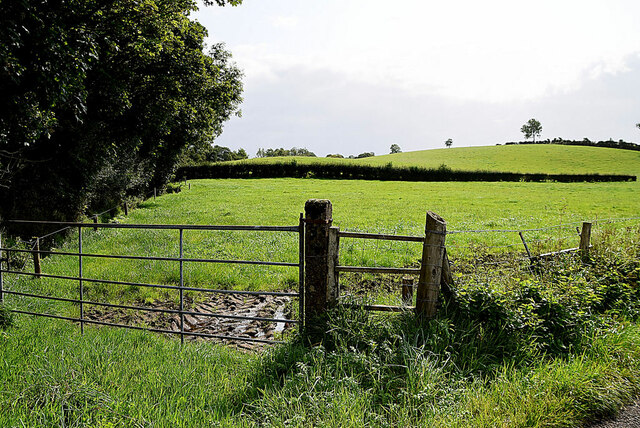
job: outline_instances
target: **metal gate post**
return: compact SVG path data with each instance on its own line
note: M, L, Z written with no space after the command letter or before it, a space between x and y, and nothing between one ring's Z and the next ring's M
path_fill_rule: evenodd
M300 331L304 331L304 325L305 317L304 315L305 307L305 237L304 214L300 212L299 225L299 311Z
M78 242L79 251L78 249L79 259L79 275L78 279L79 283L80 303L80 318L81 334L85 333L84 332L84 309L83 304L84 300L83 277L83 273L82 240L82 228L80 225L78 228L79 233Z

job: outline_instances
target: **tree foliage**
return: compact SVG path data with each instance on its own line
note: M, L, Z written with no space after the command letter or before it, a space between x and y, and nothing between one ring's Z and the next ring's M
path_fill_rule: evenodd
M448 149L449 148L452 146L453 142L454 141L450 138L445 141L445 145Z
M359 154L354 158L360 159L361 158L371 157L375 156L375 153L373 152L364 152Z
M540 136L542 131L542 127L539 121L533 118L528 121L521 127L521 131L524 135L526 139L532 138L535 143L536 137Z
M199 148L192 145L185 150L180 161L180 166L192 165L196 165L208 162L221 162L246 159L249 157L243 147L235 151L232 150L228 147L216 145Z
M223 123L236 112L241 101L241 73L231 62L230 55L221 43L212 46L207 54L203 52L206 29L188 17L195 6L191 0L110 0L72 0L63 2L37 1L14 1L4 4L0 25L0 137L0 195L4 202L0 209L4 217L24 217L67 220L75 218L87 207L97 209L166 182L172 174L180 154L189 146L206 147L221 132ZM216 4L236 4L240 2L216 0Z
M401 149L399 145L397 144L392 144L390 147L390 153L393 154L397 153L401 153Z
M295 156L316 157L315 153L312 152L305 148L298 148L294 147L290 149L279 148L275 149L267 149L259 148L256 155L258 157L280 157Z

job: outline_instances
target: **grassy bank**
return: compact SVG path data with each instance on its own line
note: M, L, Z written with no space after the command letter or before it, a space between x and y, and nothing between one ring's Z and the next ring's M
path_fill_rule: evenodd
M406 152L402 153L382 155L360 159L313 158L303 157L260 158L236 162L262 163L272 163L293 160L301 164L318 163L349 163L359 165L383 166L391 162L394 166L405 167L417 166L427 168L437 168L443 164L454 170L463 170L468 171L479 170L526 173L571 174L588 174L592 173L609 174L625 174L640 175L640 152L629 151L610 148L549 145L511 145L505 146L459 147Z

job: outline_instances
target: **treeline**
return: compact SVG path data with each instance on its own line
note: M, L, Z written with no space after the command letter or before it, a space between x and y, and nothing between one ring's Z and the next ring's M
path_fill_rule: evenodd
M346 158L351 159L359 159L376 156L374 152L364 152L357 155L350 155ZM329 154L325 156L328 158L344 158L346 157L340 154Z
M300 178L312 178L366 180L401 181L508 181L543 182L547 181L566 182L599 182L636 181L636 177L629 175L567 174L518 173L482 171L455 171L443 164L438 168L427 168L414 166L408 167L394 167L391 163L384 166L376 166L352 164L300 164L294 161L269 164L247 163L223 163L181 167L176 174L177 179L228 178L277 178L281 177Z
M619 149L640 151L640 145L620 140L616 142L611 139L606 141L592 141L587 138L580 140L567 140L560 138L555 138L550 140L550 139L538 141L530 141L508 142L504 144L507 145L541 144L551 144L564 145L579 146L602 147Z
M206 147L191 146L186 149L180 161L181 166L201 164L205 162L221 162L248 159L248 156L246 152L243 148L234 151L227 147L216 145L209 145Z
M316 157L316 154L312 152L305 148L298 148L294 147L290 149L279 148L275 149L267 149L259 148L256 155L258 158L271 157L282 157L297 156L312 157Z

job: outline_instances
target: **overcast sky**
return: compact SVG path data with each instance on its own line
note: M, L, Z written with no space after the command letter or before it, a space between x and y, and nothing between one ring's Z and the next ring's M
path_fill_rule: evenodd
M542 138L640 140L640 131L634 125L640 121L640 0L538 0L534 1L492 0L433 1L429 0L246 0L238 7L203 7L193 16L209 30L209 43L224 42L244 74L243 117L230 120L217 143L235 149L244 147L253 158L258 148L305 147L322 157L328 153L357 154L368 150L384 155L395 142L405 151L444 147L444 140L452 138L455 146L490 145L523 139L520 128L529 118L537 118L543 125Z

